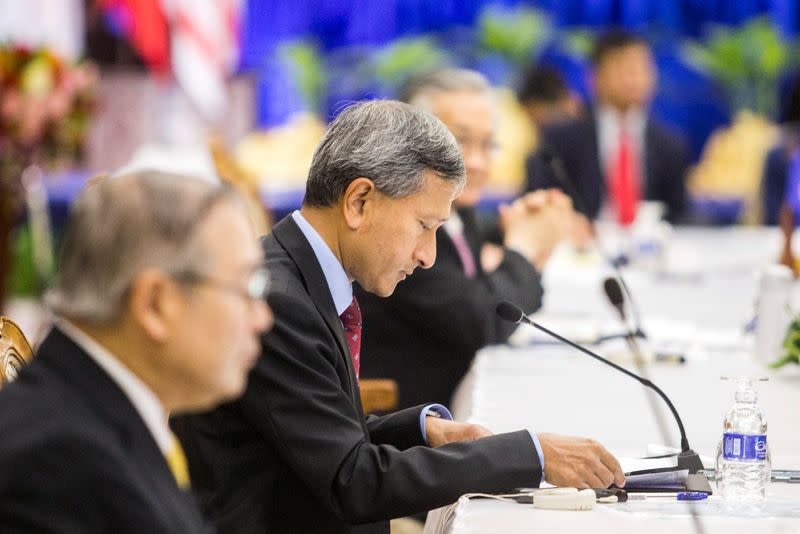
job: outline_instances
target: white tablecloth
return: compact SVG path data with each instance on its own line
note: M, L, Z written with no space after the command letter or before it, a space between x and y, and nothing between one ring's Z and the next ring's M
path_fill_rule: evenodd
M759 403L769 419L768 438L774 468L800 468L800 367L771 371L751 356L742 328L752 312L758 268L775 260L780 250L780 237L775 230L737 228L722 230L677 230L672 240L665 266L660 273L629 268L625 273L653 345L675 339L677 348L687 353L687 364L650 364L649 375L671 398L682 417L691 446L703 456L713 457L721 435L724 415L733 403L735 383L720 380L720 376L766 376L770 381L758 383ZM498 433L522 428L595 438L618 456L642 457L648 454L647 445L663 443L643 385L572 349L557 345L530 344L530 333L520 332L515 341L523 346L490 347L480 352L451 405L456 419L479 423ZM536 510L529 506L485 500L461 501L448 528L448 532L544 532L548 531L683 532L692 528L687 514L674 514L683 503L634 502L623 506L597 506L592 512L565 512ZM544 275L546 297L542 311L535 316L544 324L555 326L568 321L594 325L602 333L619 327L602 291L602 279L609 274L597 257L576 258L572 251L564 250L555 255ZM701 504L706 532L800 532L800 485L771 484L767 508L753 518L731 517L716 496ZM622 344L611 342L591 348L626 363ZM657 406L666 419L672 438L669 445L678 446L678 431L666 407L658 400ZM430 515L425 532L435 532L436 513Z

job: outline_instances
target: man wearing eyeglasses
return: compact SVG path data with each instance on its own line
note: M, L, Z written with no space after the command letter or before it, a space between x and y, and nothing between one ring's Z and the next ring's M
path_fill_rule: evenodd
M443 122L457 139L464 160L467 178L465 188L454 201L454 210L436 235L438 256L436 264L399 285L393 296L383 299L364 291L356 291L365 322L371 326L364 334L364 352L370 356L364 363L364 377L392 378L398 382L400 409L426 402L449 403L456 388L468 369L476 352L487 345L505 343L516 326L498 317L494 310L499 301L512 300L528 314L540 307L543 292L539 276L553 248L567 234L573 215L568 197L555 190L538 192L501 208L502 245L487 242L479 231L476 209L487 185L495 150L495 137L498 120L494 94L487 80L478 72L462 69L446 69L419 75L411 79L404 90L403 100L430 112Z
M58 319L29 366L23 368L18 379L0 392L0 528L4 532L97 533L198 533L210 531L194 499L184 453L167 423L169 414L208 409L241 393L259 352L258 335L271 327L272 314L264 299L268 287L264 259L240 199L231 189L194 179L151 171L93 181L75 200L65 232L57 282L47 299Z
M366 331L351 284L355 280L365 290L385 297L418 268L429 269L436 259L436 231L450 216L451 203L464 186L464 166L456 140L434 116L408 105L390 101L361 102L342 112L328 129L313 158L302 208L276 225L263 242L274 285L268 298L276 314L274 330L262 338L262 355L252 372L243 398L207 414L184 417L175 426L185 447L198 497L222 533L327 532L389 532L388 520L442 506L469 492L495 492L541 483L543 472L533 435L525 430L495 436L481 426L454 422L443 405L421 405L380 417L364 416L359 395L362 329ZM616 460L597 444L585 442L591 451L551 481L555 484L596 486L625 481ZM553 456L549 467L558 473L559 459ZM547 438L544 442L558 447L566 442Z

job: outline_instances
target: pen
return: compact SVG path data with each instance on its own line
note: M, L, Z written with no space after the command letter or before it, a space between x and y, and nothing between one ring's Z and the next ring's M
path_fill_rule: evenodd
M675 499L681 501L694 501L706 499L709 495L704 492L679 492L675 493L628 493L628 500L647 500L655 498L662 498Z

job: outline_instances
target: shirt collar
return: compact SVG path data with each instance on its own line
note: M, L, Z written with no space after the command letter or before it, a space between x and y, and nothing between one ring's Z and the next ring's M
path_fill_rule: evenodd
M291 214L294 220L311 246L325 277L336 309L337 315L341 315L352 303L353 293L351 281L341 264L325 241L314 228L303 216L298 209Z
M646 114L644 109L640 108L633 108L623 114L612 107L607 105L600 105L597 109L597 119L601 125L607 125L616 133L620 125L620 120L624 121L626 127L631 135L637 136L641 134L646 123Z
M463 222L458 212L454 208L449 215L448 219L444 222L443 226L448 235L452 236L455 235L463 235L464 229Z
M172 434L168 425L168 416L162 404L153 391L121 362L91 337L66 319L60 318L56 322L57 328L76 344L103 370L122 391L137 411L163 454L168 454L172 446Z

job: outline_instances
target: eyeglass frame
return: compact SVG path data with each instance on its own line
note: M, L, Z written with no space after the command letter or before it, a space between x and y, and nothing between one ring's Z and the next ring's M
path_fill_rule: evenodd
M222 280L202 272L189 270L174 272L170 275L181 283L188 284L207 284L212 287L237 295L247 300L252 301L265 300L267 297L271 288L271 281L269 271L266 266L260 266L252 271L249 275L247 280L246 289L232 282Z

